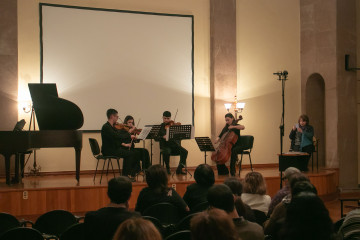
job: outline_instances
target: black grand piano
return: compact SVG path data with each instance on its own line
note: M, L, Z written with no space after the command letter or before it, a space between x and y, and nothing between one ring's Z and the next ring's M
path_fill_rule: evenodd
M56 84L48 84L43 83L39 84L29 84L29 88L39 128L39 131L0 131L0 153L5 157L6 183L10 185L10 156L29 151L33 149L44 148L71 147L75 147L76 171L76 178L79 182L80 163L82 144L82 131L76 130L82 127L84 121L82 112L77 105L67 100L58 97ZM18 171L15 171L15 178L18 178ZM18 158L16 158L16 167L18 167Z

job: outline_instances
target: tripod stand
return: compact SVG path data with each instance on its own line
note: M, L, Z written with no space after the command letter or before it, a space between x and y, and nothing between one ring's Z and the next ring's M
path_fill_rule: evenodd
M36 158L36 151L34 148L33 152L34 160L33 166L30 170L29 175L33 175L35 176L39 175L41 167L40 165L37 165ZM29 126L29 131L31 131L31 126L33 123L33 131L37 130L36 129L35 114L35 110L33 106L32 105L30 121Z

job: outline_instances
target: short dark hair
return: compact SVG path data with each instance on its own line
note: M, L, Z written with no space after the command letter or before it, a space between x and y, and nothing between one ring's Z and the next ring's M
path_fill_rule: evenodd
M107 194L111 201L112 202L117 204L124 203L128 201L131 195L132 189L132 184L129 178L127 177L121 176L116 178L112 178L108 183L108 190Z
M302 114L299 118L299 122L298 120L299 123L301 118L305 123L306 121L306 125L309 125L309 118L306 114Z
M225 119L227 117L235 119L234 118L234 117L232 113L228 113L225 115Z
M237 196L241 196L241 195L243 191L243 187L241 182L240 179L239 179L235 177L228 177L224 182L224 184L228 186L231 190L233 194Z
M215 181L215 177L213 169L209 165L205 164L200 164L195 170L194 174L194 178L197 184L204 186L211 186L213 185Z
M124 120L124 124L128 124L126 123L130 120L134 120L134 119L131 115L127 115Z
M210 206L213 207L221 209L229 213L233 211L234 209L234 198L233 194L231 190L227 185L223 184L218 184L220 185L215 185L211 187L208 191L207 198L208 201Z
M301 193L306 193L304 192L312 193L317 195L317 190L314 185L309 182L311 181L298 181L292 185L291 186L291 193L292 197L294 197Z
M149 188L157 190L161 192L163 192L167 190L168 188L168 176L166 171L165 168L158 164L157 165L153 165L149 167L146 171L146 181L149 187Z
M169 111L164 111L163 114L164 117L171 117L171 112Z
M306 181L310 182L309 178L307 176L300 172L301 173L295 173L291 174L288 178L288 182L289 182L290 189L294 187L294 186L297 182Z
M112 109L108 109L106 113L108 119L110 119L111 115L119 113L116 111L118 110Z

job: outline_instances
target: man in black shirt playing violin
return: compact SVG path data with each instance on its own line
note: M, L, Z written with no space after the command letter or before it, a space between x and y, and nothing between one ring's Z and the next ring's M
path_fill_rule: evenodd
M174 122L171 119L171 114L168 110L163 113L163 122L161 125L158 135L157 140L159 140L160 144L160 149L162 150L163 158L164 161L166 166L167 173L170 174L170 167L169 162L171 153L172 154L179 154L180 156L180 161L178 167L176 171L176 174L187 174L181 169L186 166L186 161L188 153L186 149L181 146L180 141L174 140L169 139L171 140L166 141L166 127L169 127L169 123Z
M132 144L127 143L129 134L126 130L117 130L114 126L118 119L118 112L114 109L108 109L106 113L108 120L102 127L101 132L102 142L102 146L101 151L103 155L108 156L116 156L124 158L123 165L122 176L129 176L132 181L134 181L134 177L136 172L137 167L139 163L139 158L135 152L129 150Z

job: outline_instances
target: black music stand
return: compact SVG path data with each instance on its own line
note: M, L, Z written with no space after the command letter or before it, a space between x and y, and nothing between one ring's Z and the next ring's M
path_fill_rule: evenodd
M152 164L153 152L152 148L153 150L153 141L151 140L155 140L157 138L159 130L160 130L161 126L162 125L145 125L145 127L152 127L152 128L149 133L145 139L150 139L150 144L151 152L150 156L151 166Z
M204 157L205 163L206 165L206 152L209 151L215 151L215 150L210 138L208 137L195 137L195 139L199 148L201 152L204 152Z
M189 124L190 125L174 125L170 126L167 130L166 136L166 140L176 140L180 141L186 139L192 139L193 137L194 132L193 130L193 126ZM188 171L187 166L187 164L185 164L185 172L191 176L192 178L192 174ZM176 172L175 171L172 175L173 178L173 176Z

